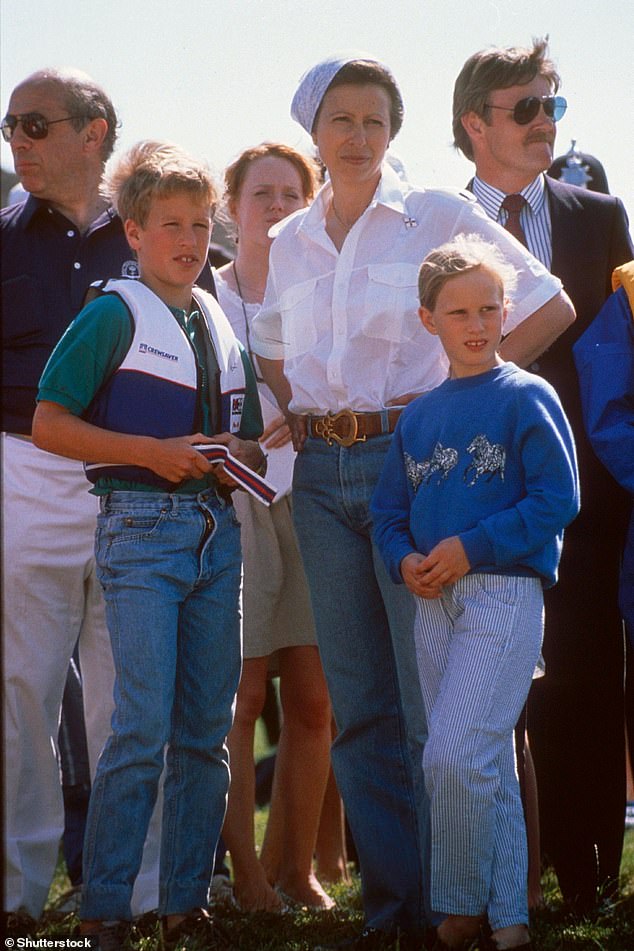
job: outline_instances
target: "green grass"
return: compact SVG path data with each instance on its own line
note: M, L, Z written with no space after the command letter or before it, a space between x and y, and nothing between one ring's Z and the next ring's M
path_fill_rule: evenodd
M355 933L363 925L359 880L354 875L352 887L338 886L327 889L337 902L337 909L327 913L311 913L305 909L297 909L288 915L278 916L264 914L247 916L231 908L221 909L219 916L240 951L310 951L318 943L338 940ZM543 877L548 907L536 915L532 926L533 944L536 951L632 951L634 947L634 829L626 831L622 872L622 898L617 904L592 918L579 921L566 916L554 878L549 872ZM61 859L46 910L35 931L24 930L18 933L32 937L62 937L76 933L78 922L75 916L55 913L54 904L70 885ZM126 947L132 951L156 951L158 947L158 927L155 918L148 916L137 924ZM258 827L263 827L267 811L259 810ZM202 944L199 951L206 951Z
M363 919L359 879L353 874L352 886L336 886L327 889L337 903L336 909L326 913L313 913L301 908L283 916L262 914L247 916L232 908L222 908L217 914L240 951L311 951L317 944L339 940L361 930ZM578 921L566 915L554 876L547 872L543 880L547 907L536 915L532 925L533 946L536 951L634 951L634 828L626 832L621 870L622 896L617 904L589 919ZM69 936L77 933L78 921L74 915L62 915L55 911L55 904L70 886L61 857L44 915L35 929L15 930L15 935L52 938ZM126 951L157 951L159 944L156 917L147 916L137 923L126 946ZM258 758L269 752L264 732L259 723L255 747ZM256 812L256 836L261 843L266 822L267 810L263 809ZM196 951L209 951L202 943Z

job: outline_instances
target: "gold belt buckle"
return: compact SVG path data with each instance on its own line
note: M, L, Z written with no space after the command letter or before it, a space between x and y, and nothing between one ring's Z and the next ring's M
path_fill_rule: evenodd
M324 439L329 446L335 441L340 445L344 447L350 447L356 442L361 442L366 441L366 435L358 436L358 423L356 415L349 409L345 409L335 414L329 414L320 419L315 422L315 433L320 437ZM334 428L337 421L343 418L349 419L349 433L345 436L341 436L336 432Z

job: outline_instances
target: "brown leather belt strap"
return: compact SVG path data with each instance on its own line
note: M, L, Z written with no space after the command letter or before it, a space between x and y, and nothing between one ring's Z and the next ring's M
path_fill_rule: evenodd
M347 447L377 435L392 433L403 408L391 408L380 412L362 413L356 413L348 409L343 410L335 414L329 414L321 416L308 416L308 431L311 436L324 439L329 446L334 441L343 446Z

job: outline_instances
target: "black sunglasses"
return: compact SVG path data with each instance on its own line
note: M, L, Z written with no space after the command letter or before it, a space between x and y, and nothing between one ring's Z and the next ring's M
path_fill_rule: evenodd
M27 137L34 140L41 140L47 138L49 126L56 123L87 117L78 115L65 117L60 119L53 120L49 120L37 112L20 115L7 114L0 124L0 130L5 141L9 142L13 136L18 125L21 124L24 132Z
M514 107L506 107L485 103L485 107L505 110L513 113L513 120L520 125L528 124L537 116L541 105L547 117L556 122L562 118L567 108L567 102L565 98L560 96L547 96L539 97L531 96L519 100Z

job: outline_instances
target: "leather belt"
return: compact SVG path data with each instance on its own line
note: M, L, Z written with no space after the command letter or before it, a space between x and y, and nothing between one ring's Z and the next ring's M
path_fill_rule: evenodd
M328 445L332 445L334 441L347 448L357 442L363 442L369 437L393 432L403 408L398 407L377 412L363 413L356 413L349 409L345 409L335 414L329 414L321 416L308 416L308 431L311 436L324 439Z

